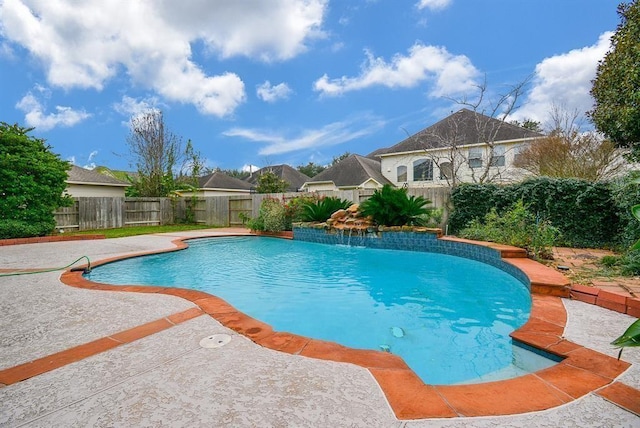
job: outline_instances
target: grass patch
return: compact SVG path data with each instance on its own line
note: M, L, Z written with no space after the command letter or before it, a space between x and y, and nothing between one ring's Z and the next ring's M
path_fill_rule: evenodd
M193 230L208 229L215 228L215 226L201 225L165 225L161 226L138 226L113 229L88 230L77 232L71 232L68 234L75 235L98 234L104 235L107 238L115 238L132 236L149 234L186 231Z

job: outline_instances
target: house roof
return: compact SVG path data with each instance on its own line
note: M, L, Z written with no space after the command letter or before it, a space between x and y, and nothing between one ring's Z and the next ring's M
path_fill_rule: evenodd
M396 153L451 147L454 141L459 145L466 145L484 143L489 141L498 142L541 137L543 134L466 109L462 109L455 113L411 136L393 146L386 149L380 149L373 153L380 156Z
M95 171L79 167L73 164L68 172L68 177L66 181L69 184L80 184L122 187L126 187L130 186L130 183L125 182Z
M305 182L310 181L310 177L302 173L289 165L284 164L280 165L268 166L260 169L247 178L246 181L254 185L258 185L258 179L260 175L268 171L272 172L281 179L289 183L288 191L296 192Z
M198 179L200 188L205 189L230 189L249 190L253 187L250 183L227 175L219 171L213 173Z
M382 185L390 183L381 173L381 164L379 161L358 155L353 154L334 165L328 168L311 179L306 183L321 182L332 182L338 187L353 187L361 185L370 179L373 179Z

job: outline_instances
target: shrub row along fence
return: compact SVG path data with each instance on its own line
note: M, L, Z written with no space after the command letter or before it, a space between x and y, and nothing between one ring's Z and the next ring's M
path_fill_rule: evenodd
M105 229L149 225L162 225L189 222L214 226L240 226L244 224L242 217L258 217L261 201L266 198L277 198L285 202L299 196L311 194L297 193L286 193L282 194L249 194L245 195L173 198L128 198L106 197L85 197L75 198L73 206L61 208L55 212L56 228L67 231L75 231ZM447 204L451 190L447 188L428 188L426 189L408 189L410 195L421 196L433 202L430 207L443 209L443 218L447 219ZM367 199L374 193L373 189L356 190L318 192L313 195L333 196L359 203Z
M562 179L538 178L507 186L467 184L457 187L450 196L454 209L449 219L450 230L455 233L467 226L472 219L482 220L493 208L501 215L520 199L540 220L548 220L563 233L559 244L576 247L601 247L621 245L627 247L640 235L640 224L631 216L631 207L640 201L640 186L632 182L630 176L613 182L597 183L574 179Z

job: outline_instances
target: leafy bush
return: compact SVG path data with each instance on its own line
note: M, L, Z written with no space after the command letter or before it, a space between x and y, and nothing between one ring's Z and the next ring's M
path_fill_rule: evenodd
M3 238L14 238L46 235L55 227L54 212L58 207L70 205L73 200L63 194L66 187L67 171L70 165L51 152L50 148L43 140L28 135L31 130L17 125L9 125L0 121L0 196L0 230Z
M18 220L0 220L0 239L6 239L24 237L34 237L47 235L53 231L55 227L55 221L52 219L51 221L31 222L26 222Z
M346 209L353 204L352 202L335 197L326 197L310 202L306 202L303 206L303 210L301 216L302 221L307 221L311 222L315 221L319 222L323 222L330 218L333 213L341 209Z
M287 230L290 230L293 222L298 222L305 221L304 212L306 204L316 203L319 199L316 195L303 195L301 196L297 196L291 199L284 204L285 210L285 215L287 223Z
M616 205L620 221L619 226L619 244L622 248L627 249L633 245L640 237L640 222L633 216L632 207L640 202L640 183L637 181L640 174L636 172L628 175L617 180L612 183L612 192L614 204Z
M468 184L459 186L453 190L451 198L454 208L449 219L450 230L455 234L469 225L472 220L482 220L493 208L500 214L521 199L531 212L550 221L553 225L562 231L562 236L558 244L577 247L601 247L612 246L617 242L620 225L619 209L613 201L610 184L604 183L595 183L574 179L553 179L542 177L516 184L502 187L490 184Z
M280 232L281 231L286 230L287 223L284 205L277 199L271 198L265 198L260 205L259 214L257 218L248 219L246 224L250 229L258 231Z
M407 196L407 189L399 188L394 188L389 185L384 185L382 189L376 190L371 197L361 204L360 209L363 216L370 216L378 225L391 226L414 225L421 225L425 224L425 220L431 211L426 205L432 203L420 196Z
M640 275L640 250L636 249L629 251L621 257L620 264L622 274L632 276Z
M529 211L522 201L519 201L502 215L498 214L496 209L492 209L485 217L484 221L472 220L468 227L460 232L460 237L471 239L489 241L518 247L526 249L529 255L538 259L547 259L552 257L552 247L560 236L559 230L552 226L550 222L539 219Z
M620 258L616 256L610 255L606 255L601 258L600 263L602 265L608 268L611 268L620 264Z

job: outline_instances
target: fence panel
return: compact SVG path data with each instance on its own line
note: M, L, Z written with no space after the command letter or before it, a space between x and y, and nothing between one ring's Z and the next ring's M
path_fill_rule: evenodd
M79 226L79 230L89 230L100 229L119 228L124 226L125 198L113 197L78 197Z
M222 196L220 197L209 197L205 198L205 211L206 215L205 220L205 224L219 226L229 226L230 224L229 210L230 202L230 196Z
M244 220L241 217L241 215L249 217L253 217L253 209L254 205L253 200L253 194L248 196L233 196L229 198L228 212L229 226L241 226L244 224Z
M125 198L125 226L134 226L157 225L161 225L161 205L160 198Z
M73 205L69 207L61 207L57 209L54 213L54 217L56 224L56 229L61 229L66 231L70 231L79 230L79 202L77 198L73 200Z
M214 196L194 199L190 198L132 198L88 197L76 198L73 206L60 208L54 213L57 228L71 230L105 229L139 225L157 225L172 224L187 218L188 211L192 210L194 222L202 224L220 226L239 226L243 224L240 213L253 218L258 217L261 203L264 199L269 197L287 201L295 197L305 195L316 195L332 196L358 203L362 203L374 193L373 189L332 191L312 193L260 194L229 196ZM432 202L431 207L443 209L443 226L448 218L448 203L451 191L449 188L410 188L407 192L411 195L424 197Z

